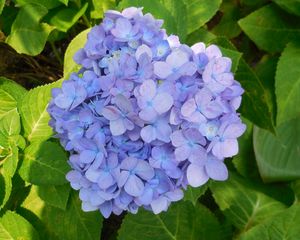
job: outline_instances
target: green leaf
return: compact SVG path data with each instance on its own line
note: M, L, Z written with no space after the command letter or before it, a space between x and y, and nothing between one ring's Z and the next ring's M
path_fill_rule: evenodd
M221 228L215 216L206 208L202 205L198 204L194 207L191 202L180 202L172 204L166 213L162 213L158 215L153 214L152 212L141 209L136 215L128 214L123 221L121 228L118 233L118 240L139 240L141 239L146 240L176 240L189 239L193 240L204 239L215 239L213 240L221 239Z
M31 213L19 211L36 227L43 238L44 239L83 240L91 240L100 239L102 224L102 218L99 211L89 212L83 212L81 208L81 202L78 197L78 194L74 192L70 196L66 210L59 209L46 204L38 195L36 186L32 186L30 193L21 206Z
M300 40L300 23L299 19L290 15L286 13L275 5L271 4L261 8L242 19L238 22L243 31L248 35L250 39L254 41L258 47L264 50L271 52L278 52L282 50L288 42L293 40L298 41Z
M61 185L66 183L65 175L69 169L67 162L67 158L66 154L62 148L56 143L50 142L34 142L24 150L24 159L20 168L19 171L20 176L26 181L38 185Z
M300 222L300 205L296 204L288 209L279 213L261 224L253 228L249 231L244 234L239 238L242 240L251 240L264 239L277 240L285 239L294 240L298 240L300 235L300 230L299 226Z
M41 186L37 187L37 192L40 198L45 201L45 203L50 205L54 207L61 208L59 209L65 210L66 208L70 193L71 189L69 184L64 184L66 185L53 186L55 185L47 186Z
M184 201L190 201L195 206L200 196L201 196L205 193L208 188L208 186L206 183L205 185L195 188L188 186L187 190L184 193Z
M17 108L17 103L14 97L11 95L6 91L0 88L0 120L3 116L7 115L8 112L12 111Z
M3 169L10 177L14 177L13 176L17 169L19 158L19 152L18 147L14 146L12 146L8 155L2 160L3 164Z
M300 0L272 0L277 4L283 9L292 14L296 14L294 15L300 16Z
M16 213L11 211L7 211L0 220L0 239L7 240L38 240L39 236L37 232L29 222L25 219Z
M70 0L57 0L67 6L69 1Z
M91 10L92 8L91 12L90 10L91 18L96 19L98 19L103 18L104 12L108 10L111 10L116 8L116 4L115 0L101 0L103 1L95 0L91 0Z
M54 16L52 16L49 21L50 25L54 26L59 30L63 32L67 32L79 19L85 12L87 10L88 4L89 3L85 3L79 10L75 8L67 8L63 7L61 8L57 8L50 12Z
M45 23L39 23L40 19L47 13L47 9L44 6L36 4L25 4L20 10L12 26L10 35L7 37L6 42L18 52L34 56L40 53L43 49L46 43L48 36L53 29L54 28Z
M280 202L275 200L254 188L243 179L235 175L231 171L230 177L227 181L223 182L211 182L210 188L213 192L213 196L218 205L228 219L236 227L242 232L245 231L271 217L276 213L285 209L285 205Z
M186 3L187 9L187 32L190 33L194 32L196 30L202 26L207 22L215 15L219 8L221 4L222 0L184 0L185 5Z
M187 32L187 17L188 17L186 5L184 4L184 0L160 0L160 1L164 6L167 10L169 10L173 18L177 28L175 33L179 36L181 41L184 42L186 38Z
M253 147L253 125L249 120L242 118L243 124L244 122L247 126L246 131L238 140L239 146L239 151L238 155L235 156L232 161L238 172L243 176L249 178L259 179L259 174L257 164L255 160L255 157Z
M190 45L191 46L196 43L201 42L208 43L217 37L206 29L202 27L202 28L199 29L188 35L187 39L186 40L186 44Z
M300 203L300 180L297 180L291 183L291 187L293 190L295 198L294 201L296 203Z
M12 181L11 176L10 176L2 169L0 169L0 209L4 208L3 207L7 202L8 201L11 194L12 188Z
M237 23L241 16L241 11L236 1L228 0L224 0L222 3L220 10L223 13L222 17L220 21L212 30L213 33L220 36L225 36L229 38L229 39L233 38L237 36L241 33L241 29Z
M17 108L13 108L13 109L5 113L7 114L3 115L0 121L0 133L7 137L8 138L13 135L17 135L20 133L20 129L21 129L19 113L18 114Z
M242 114L242 116L246 118L258 126L271 131L274 132L273 116L272 111L273 107L266 90L258 77L255 73L246 62L243 58L240 58L236 73L234 78L240 82L245 91L242 97L242 104L239 110ZM230 41L223 37L219 37L210 42L216 44L224 48L236 51L236 48L232 45Z
M51 89L55 87L60 87L61 81L56 82L48 85L44 85L33 89L26 93L20 105L20 111L22 123L24 130L24 135L30 142L34 141L38 141L47 140L52 134L52 130L48 123L50 119L47 109L51 96Z
M80 68L80 67L73 59L74 54L81 48L83 48L87 40L87 34L89 33L90 29L86 29L80 33L71 41L66 50L64 58L64 78L68 78L71 73L73 72L77 72Z
M174 11L176 7L177 0L166 0L165 2L162 0L155 1L149 0L124 0L122 1L121 1L118 7L122 9L133 6L138 7L143 7L143 10L144 14L149 13L153 14L155 18L162 19L164 20L164 24L163 27L165 27L169 35L170 34L174 34L183 33L181 32L185 29L181 29L179 26L187 25L182 21L186 18L180 19L176 16L174 16ZM184 6L180 9L175 10L177 11L181 12L180 16L183 16L187 14L186 9ZM179 35L181 39L183 39L187 36L181 35ZM182 6L181 2L183 1L181 0L179 2L180 6ZM169 6L170 8L170 4L172 5L171 9L168 9ZM163 4L166 3L166 5Z
M0 0L0 16L1 14L5 4L5 0Z
M275 80L275 89L277 100L277 125L278 125L290 119L300 116L300 108L296 107L300 105L300 67L299 69L300 61L299 55L300 53L300 43L289 43L283 52L278 62Z
M27 91L27 90L20 85L13 81L4 77L0 77L0 89L4 90L7 93L11 96L18 102L22 99L24 95Z
M264 181L268 182L275 181L285 181L292 180L296 179L300 177L300 160L300 154L299 150L300 146L300 127L299 123L300 117L283 123L276 128L276 136L262 129L255 127L254 130L254 147L256 159L259 169L260 174Z
M67 0L15 0L16 3L20 6L22 6L28 4L38 4L43 6L48 9L51 9L59 6L60 4L61 6L61 2L65 1L69 1Z

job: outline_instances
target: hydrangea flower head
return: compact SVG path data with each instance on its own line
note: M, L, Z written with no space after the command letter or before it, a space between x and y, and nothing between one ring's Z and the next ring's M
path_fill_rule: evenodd
M204 43L197 43L191 47L181 44L177 36L173 35L168 36L165 30L161 28L163 21L157 20L150 14L143 14L141 8L130 7L121 12L107 11L101 24L92 28L88 35L86 45L75 54L74 59L81 67L79 72L71 74L68 80L64 81L61 88L53 89L48 111L51 117L50 124L65 149L70 152L69 164L73 169L65 176L74 189L78 190L84 211L100 210L103 216L107 218L113 213L118 215L125 211L136 213L140 207L150 210L157 214L168 209L170 204L183 198L183 191L189 185L196 187L203 185L210 179L221 181L227 180L228 172L223 159L236 155L238 151L237 138L243 134L245 127L236 111L240 106L243 90L231 72L231 59L223 57L219 48L214 45L206 47Z

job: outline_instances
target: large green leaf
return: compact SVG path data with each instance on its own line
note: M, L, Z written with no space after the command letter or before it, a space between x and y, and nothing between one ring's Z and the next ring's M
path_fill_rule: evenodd
M81 202L78 197L77 193L73 192L70 197L66 210L59 209L46 204L38 195L37 188L33 186L28 196L21 205L26 211L20 210L20 213L31 222L43 237L42 239L73 240L91 240L100 239L102 224L102 218L99 211L89 212L83 212L81 208Z
M208 188L208 184L205 184L205 185L195 188L188 186L185 192L184 193L184 200L192 202L194 206L195 206L200 196L201 196L205 193Z
M34 142L26 148L24 152L24 159L21 166L19 170L20 176L26 181L38 185L61 185L66 183L65 175L69 169L67 162L67 158L66 154L62 148L56 143L50 142Z
M20 110L22 123L24 130L24 135L30 142L35 141L40 141L48 139L52 134L52 129L48 124L50 117L47 111L48 104L51 97L51 90L52 88L60 86L61 81L57 81L57 82L39 87L33 89L26 93L20 105Z
M5 4L5 0L0 0L0 16L1 14Z
M247 125L246 132L238 139L239 147L239 154L234 157L232 161L237 170L242 176L250 178L255 178L255 179L259 178L259 174L258 169L256 163L253 147L253 124L249 121L248 120L243 118L242 121Z
M299 19L288 14L273 4L271 4L261 8L239 21L239 24L242 29L256 44L260 48L267 51L272 52L278 52L282 50L289 41L294 40L300 40L300 23Z
M300 16L300 0L273 0L273 1L285 10L289 12L290 13Z
M6 91L0 88L0 119L4 116L9 112L12 111L17 108L17 103L14 97L12 96Z
M156 215L149 211L140 209L137 215L128 214L123 221L121 228L118 235L118 240L141 240L139 239L148 240L179 240L188 239L192 240L201 239L215 239L213 240L221 239L221 228L215 216L206 208L202 205L198 204L194 206L189 202L181 202L172 204L167 212Z
M48 36L53 29L54 28L45 23L39 23L40 19L48 13L47 8L41 5L37 4L26 4L22 6L11 28L11 32L5 41L19 53L24 53L30 55L36 55L40 53L43 49L46 43Z
M187 11L187 32L190 33L194 32L196 30L202 26L207 22L215 15L219 8L221 4L222 0L184 0L185 5L186 3Z
M111 10L115 8L116 6L116 1L114 0L101 0L103 1L95 0L91 0L91 12L90 10L91 18L97 19L102 18L103 18L103 15L106 10Z
M87 40L87 35L90 30L91 29L86 29L80 33L71 41L66 50L64 58L64 78L68 78L69 76L72 72L77 72L80 68L80 67L73 59L74 54L81 48L83 48Z
M56 27L56 29L61 30L59 31L67 32L79 19L85 12L87 10L88 4L89 3L85 3L79 10L75 8L68 8L62 7L64 8L58 8L54 9L51 13L53 15L50 19L49 21L50 25L52 25Z
M4 208L3 207L7 202L8 201L11 194L12 187L12 183L11 176L8 175L4 170L5 169L0 169L0 209Z
M212 182L210 188L213 192L213 196L218 205L228 219L235 226L242 232L245 231L271 217L276 213L285 209L285 205L278 201L277 201L261 192L247 183L245 180L231 173L230 177L227 181L223 182Z
M275 80L275 89L277 101L277 126L283 122L296 117L296 116L300 116L300 108L295 106L300 106L300 57L300 43L290 43L286 47L281 56L278 63L277 68Z
M5 240L35 240L39 239L39 236L37 232L29 222L25 219L16 213L11 211L7 211L0 219L0 239Z
M259 169L260 174L264 181L286 181L296 179L300 177L300 151L299 153L300 145L300 123L299 125L300 117L286 122L280 125L276 129L276 136L262 129L255 127L254 130L254 148L257 162Z
M22 99L24 95L27 91L27 90L20 85L13 81L4 77L0 77L0 89L3 90L7 93L18 102Z
M272 111L273 107L268 94L261 81L255 73L242 57L238 62L238 66L235 73L235 77L241 84L245 91L242 97L242 104L239 110L243 116L258 126L271 131L274 131L273 120L273 115ZM219 37L209 42L211 42L229 50L233 50L236 51L236 49L227 38Z
M163 27L165 27L169 35L170 34L175 34L182 33L183 29L179 28L182 26L187 24L183 22L185 18L181 19L174 15L176 13L172 10L175 10L177 1L175 0L165 0L167 1L159 0L155 1L149 0L124 0L120 2L119 7L121 9L128 7L134 6L139 7L143 7L143 12L145 13L149 13L153 14L156 18L165 20L164 21L164 23ZM180 13L180 16L185 16L183 15L187 14L185 6L183 6L183 8L181 3L178 5L182 7L176 10L177 14ZM183 35L179 35L182 40L186 37ZM171 5L173 5L172 9L167 8ZM168 4L164 5L164 3L165 2ZM180 3L183 0L179 0Z
M69 184L63 184L65 185L54 186L56 185L45 186L41 186L37 187L37 192L40 198L45 201L45 203L58 208L65 210L66 208L70 193L71 189Z
M213 27L212 32L220 36L225 36L231 39L237 36L241 33L241 30L237 22L240 19L241 15L241 11L237 2L236 1L228 0L223 0L220 10L222 13L222 17L220 21L217 25Z
M32 3L34 4L38 4L43 6L48 9L51 9L56 7L62 4L60 3L67 0L15 0L16 3L20 6L21 6Z
M298 240L300 235L300 230L299 226L300 222L300 205L296 204L288 209L279 213L260 225L258 225L247 232L240 237L241 240L256 240L260 239L281 240L285 239L292 240Z

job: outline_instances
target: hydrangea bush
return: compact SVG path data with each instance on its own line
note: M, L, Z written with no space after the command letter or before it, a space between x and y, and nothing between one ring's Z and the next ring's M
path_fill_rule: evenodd
M141 8L129 7L121 12L107 11L102 23L92 28L84 47L75 54L74 59L81 67L80 71L72 73L68 79L64 81L61 88L53 88L52 99L48 109L52 119L50 123L65 150L70 152L69 164L73 168L66 176L73 189L79 190L79 196L82 201L82 210L87 211L100 210L103 216L107 218L113 213L119 215L125 210L136 214L140 206L157 214L168 209L170 204L183 198L183 191L187 186L198 187L205 184L209 179L223 181L227 179L228 173L224 159L238 154L238 139L246 129L237 112L244 89L234 78L231 68L232 62L230 58L223 57L219 48L215 45L206 46L200 42L190 47L181 43L178 37L174 35L168 36L165 29L161 28L163 21L155 19L150 13L143 14Z

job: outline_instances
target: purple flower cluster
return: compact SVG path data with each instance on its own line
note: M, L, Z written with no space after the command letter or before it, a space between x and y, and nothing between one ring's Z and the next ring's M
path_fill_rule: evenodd
M51 116L50 124L56 133L65 149L70 152L69 163L73 170L66 175L73 189L79 190L83 211L100 210L104 217L109 217L112 212L118 215L125 210L136 213L141 206L156 213L167 210L170 203L182 199L184 190L189 185L196 187L203 185L210 179L222 181L227 179L228 173L223 159L238 154L238 145L237 138L243 134L245 127L236 111L240 105L243 90L231 72L231 59L223 57L218 47L214 45L207 47L201 42L189 47L180 43L178 37L167 35L165 30L161 28L163 21L154 19L151 14L143 14L141 8L126 8L122 13L115 11L107 11L103 23L91 29L85 46L75 54L74 60L83 67L78 73L73 73L68 80L64 81L61 88L53 89L51 102L48 109Z

